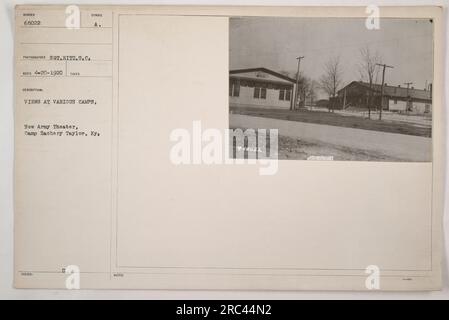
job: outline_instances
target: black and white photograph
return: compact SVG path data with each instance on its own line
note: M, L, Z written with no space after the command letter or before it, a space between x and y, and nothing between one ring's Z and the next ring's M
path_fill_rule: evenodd
M236 17L230 19L229 88L229 129L278 129L278 158L297 160L331 160L405 162L432 162L432 95L433 73L433 21L429 19L413 19L379 18L375 25L369 25L363 18L297 18L275 17Z
M449 241L447 153L448 50L447 33L449 0L416 4L397 1L363 3L352 1L323 4L295 0L280 5L277 1L163 4L150 0L133 4L86 0L47 0L45 5L31 1L3 0L0 6L1 59L0 150L0 300L144 299L161 301L147 310L182 319L281 318L303 311L296 304L278 305L275 300L329 300L449 299Z

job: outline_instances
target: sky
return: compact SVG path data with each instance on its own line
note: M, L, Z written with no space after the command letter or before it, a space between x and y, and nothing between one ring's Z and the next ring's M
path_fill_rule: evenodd
M383 62L395 68L386 70L385 82L390 85L403 85L407 82L413 82L412 87L423 89L427 83L432 82L433 74L433 24L427 19L398 19L384 18L380 20L380 30L370 30L365 27L365 19L353 18L296 18L246 17L244 18L231 18L230 25L230 69L261 67L269 68L275 71L287 71L294 75L297 67L297 56L306 56L301 62L301 73L317 81L323 73L324 65L331 57L339 56L342 69L344 86L353 80L361 80L359 70L361 48L369 47L372 52L378 52ZM381 72L377 81L381 83Z

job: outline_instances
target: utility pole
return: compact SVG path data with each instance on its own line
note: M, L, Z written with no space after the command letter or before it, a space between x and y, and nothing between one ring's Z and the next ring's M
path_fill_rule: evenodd
M296 86L294 98L293 111L296 107L298 96L299 79L300 63L302 58L303 60L304 56L301 56L296 58L298 61L297 67L296 82Z
M376 65L383 67L382 79L381 94L380 108L379 119L380 121L382 118L383 100L384 89L385 71L386 68L393 68L395 67L384 64L380 64L376 63Z
M407 97L406 112L410 111L409 110L409 101L410 103L409 99L410 101L409 92L409 88L412 83L413 85L413 82L408 82L403 84L407 86L407 90L406 93Z

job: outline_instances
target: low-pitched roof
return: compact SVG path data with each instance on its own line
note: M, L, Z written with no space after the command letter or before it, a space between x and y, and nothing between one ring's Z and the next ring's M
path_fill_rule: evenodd
M262 67L257 67L259 68L238 69L230 70L229 74L235 74L249 72L264 72L272 75L290 82L295 83L296 83L296 80L289 77L285 75L269 69Z
M411 99L426 100L432 101L431 94L431 90L426 90L411 88L396 86L384 85L384 95L389 96L395 98L399 98L406 99L408 95ZM369 89L369 83L360 81L352 81L348 86L352 85L354 83L361 85ZM372 89L376 92L381 93L381 84L372 84Z

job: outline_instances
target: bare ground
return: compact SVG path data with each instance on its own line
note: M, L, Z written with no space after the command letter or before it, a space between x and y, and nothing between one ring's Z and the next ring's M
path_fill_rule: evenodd
M344 115L332 112L319 111L299 110L292 111L290 110L277 110L264 108L246 107L230 107L230 112L232 113L258 117L270 118L293 121L318 124L323 124L335 126L361 129L418 136L427 137L431 137L431 125L425 126L410 122L386 120L369 119L358 116Z
M356 161L399 161L401 160L384 154L373 152L357 149L338 146L322 143L316 143L288 137L284 136L279 136L278 147L279 159L285 159L306 160L310 157L327 157L332 156L334 161L341 161L345 160Z
M278 159L283 160L317 160L316 157L332 157L332 160L337 161L400 161L402 160L377 152L340 146L319 142L314 142L280 135L278 138ZM231 143L230 150L236 150L236 140L229 142ZM270 152L268 144L267 146L267 152ZM245 153L245 158L247 158L247 153ZM313 159L309 159L309 157L313 157ZM245 130L245 127L240 129Z

